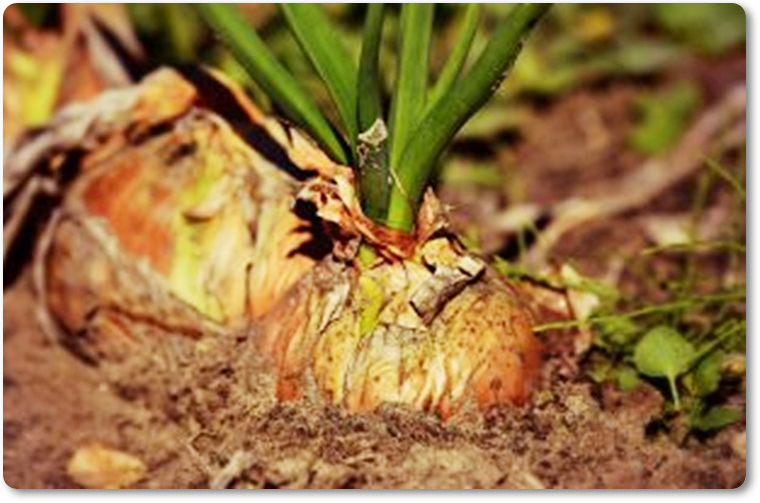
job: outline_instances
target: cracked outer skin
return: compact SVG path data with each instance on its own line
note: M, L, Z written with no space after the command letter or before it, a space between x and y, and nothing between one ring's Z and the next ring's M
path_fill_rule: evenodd
M277 396L283 400L310 398L340 404L354 411L371 410L388 401L450 416L472 401L482 409L498 403L520 404L528 398L541 363L540 346L531 330L532 320L517 291L490 268L459 286L446 285L429 261L448 266L468 254L449 237L420 244L417 255L363 269L350 259L325 252L319 257L301 252L315 236L314 222L294 212L300 183L268 156L254 148L227 122L195 101L179 111L172 109L172 119L135 137L108 141L86 157L37 255L44 268L43 294L49 310L64 330L68 344L92 360L117 359L127 351L139 351L138 325L197 338L260 333L260 350L269 356L277 373ZM316 165L327 162L295 132L263 116L246 103L247 119L257 124L293 165ZM419 314L412 305L422 286L442 284L443 297L429 302L437 311Z

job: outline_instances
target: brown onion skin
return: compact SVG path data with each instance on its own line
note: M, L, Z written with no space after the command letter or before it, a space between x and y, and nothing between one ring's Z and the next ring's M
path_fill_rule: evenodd
M321 270L321 264L288 294L281 304L262 320L264 329L260 348L269 354L277 372L277 395L280 400L290 401L304 398L340 404L353 411L371 411L386 403L402 403L417 409L435 412L445 419L452 417L470 401L483 411L497 404L521 405L527 401L535 385L542 361L542 346L533 333L531 316L510 284L491 271L449 302L428 329L408 332L382 326L371 333L358 338L353 330L358 320L349 299L338 317L321 331L315 324L324 314L325 300L330 289L340 288L341 280L355 285L357 270L344 270L342 279L335 271ZM409 343L410 338L418 338L418 343ZM442 362L436 368L431 362Z

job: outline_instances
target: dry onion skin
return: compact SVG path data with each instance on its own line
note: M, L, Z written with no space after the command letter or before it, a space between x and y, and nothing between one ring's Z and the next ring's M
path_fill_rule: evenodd
M307 389L305 376L311 374L319 395L327 401L345 406L351 410L372 410L384 402L408 404L418 409L435 411L447 419L473 398L481 409L500 403L520 404L527 399L540 364L540 350L531 328L531 320L515 289L484 266L474 275L433 260L452 254L465 262L472 257L457 254L449 238L439 238L422 245L420 253L409 259L364 269L345 264L323 264L313 270L270 315L272 322L265 324L264 349L274 356L279 375L277 392L280 399L296 399Z
M124 351L140 351L130 326L141 324L194 337L222 337L243 332L259 338L258 348L270 358L277 373L277 394L280 399L316 398L358 411L373 410L385 402L400 403L448 417L473 401L482 409L501 403L519 404L527 399L540 366L540 346L532 331L532 320L519 291L476 257L465 251L448 231L445 214L431 192L426 196L413 237L379 228L360 212L350 169L334 164L301 133L261 114L233 85L205 75L227 98L225 119L196 85L174 71L162 69L148 76L141 84L121 91L130 105L114 111L113 100L97 99L89 104L95 116L75 142L54 125L41 133L59 156L86 145L86 153L77 161L79 174L67 191L37 249L38 289L51 317L71 346L97 360L116 358ZM355 256L360 243L369 243L378 253L375 263L361 265Z

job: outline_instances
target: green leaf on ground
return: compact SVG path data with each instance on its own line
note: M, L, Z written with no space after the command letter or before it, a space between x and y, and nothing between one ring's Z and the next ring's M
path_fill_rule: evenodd
M641 327L632 319L621 316L619 317L611 317L593 322L599 336L597 339L599 345L616 352L626 348L633 340L635 336L641 332Z
M609 380L611 375L613 371L613 367L611 362L607 359L603 359L595 362L590 368L586 374L597 384L601 384Z
M697 391L700 396L705 396L717 391L722 375L721 371L724 355L721 351L717 351L712 353L703 359L696 368L694 374L697 387Z
M688 375L684 377L684 385L689 390L690 394L696 397L704 397L718 390L722 376L722 367L725 354L721 351L713 351L699 361L693 370Z
M642 381L635 369L628 366L624 366L619 368L616 374L618 387L623 391L632 391L636 389Z
M741 420L743 415L742 411L733 408L722 406L718 406L710 409L705 414L694 417L691 422L692 428L704 432L717 430Z
M689 369L693 362L696 352L692 344L687 341L680 333L671 327L662 325L652 329L639 341L634 351L634 362L639 372L649 377L666 378L669 382L676 409L680 409L680 401L675 381L678 377Z

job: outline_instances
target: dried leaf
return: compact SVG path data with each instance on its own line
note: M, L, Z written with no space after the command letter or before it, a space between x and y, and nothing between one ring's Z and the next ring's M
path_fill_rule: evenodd
M119 489L131 486L140 480L146 475L147 469L144 463L136 457L121 451L108 448L96 443L78 448L67 466L67 474L76 482L85 488L98 489Z

